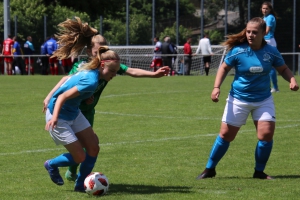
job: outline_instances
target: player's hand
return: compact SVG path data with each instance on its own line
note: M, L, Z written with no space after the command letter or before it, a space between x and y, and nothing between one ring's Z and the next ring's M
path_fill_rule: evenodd
M290 84L290 88L292 91L296 91L300 88L299 87L296 81L293 79Z
M47 122L45 126L45 130L50 131L51 129L55 128L57 124L57 120L56 120L52 118L52 119Z
M163 76L168 76L169 72L170 74L170 68L168 66L164 66L160 68L156 71L160 71L160 74Z
M219 99L220 92L220 88L214 88L211 94L211 98L213 102L218 102L219 101L218 97Z
M44 114L47 109L48 104L49 104L50 99L46 98L45 99L43 102L43 107L42 111Z
M85 100L85 103L89 105L93 103L94 101L94 95L92 95L92 96Z

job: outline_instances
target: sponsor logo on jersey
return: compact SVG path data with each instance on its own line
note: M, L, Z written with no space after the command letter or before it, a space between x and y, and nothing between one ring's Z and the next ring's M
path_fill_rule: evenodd
M263 72L263 68L260 66L253 66L249 68L249 71L252 73L259 73Z

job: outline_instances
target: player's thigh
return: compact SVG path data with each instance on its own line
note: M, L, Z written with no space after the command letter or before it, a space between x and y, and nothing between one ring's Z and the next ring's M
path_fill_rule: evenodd
M275 108L273 100L273 96L270 96L269 98L261 102L257 102L257 108L252 111L252 117L257 130L257 136L259 140L270 141L274 138L273 137L275 129L275 123L276 119L275 114Z
M74 142L63 146L69 151L73 158L76 163L80 163L84 161L85 159L85 154L86 154L80 142L80 140L79 142L78 140Z
M87 153L91 156L97 156L99 152L100 148L99 147L99 143L97 135L96 135L91 127L89 127L81 131L76 133L76 135L78 139L82 146L86 149Z
M247 119L249 115L251 110L250 109L247 102L241 101L235 98L230 95L227 96L229 97L225 100L227 101L222 118L222 122L236 127L240 127L245 124Z
M80 112L79 113L71 127L82 146L86 149L87 153L91 156L97 156L97 155L99 151L99 147L98 143L99 143L97 135L94 132L90 124L84 115Z
M233 126L225 123L223 122L221 123L220 134L219 132L220 137L229 142L233 141L235 138L240 128L240 127Z
M273 140L273 138L275 130L275 122L273 121L254 121L255 127L256 125L257 133L257 137L258 139L263 141L267 141L269 142Z
M241 126L245 124L250 112L250 108L248 107L247 102L244 102L239 100L235 98L230 95L228 95L227 101L222 118L222 122L220 132L220 136L227 141L231 141L234 140Z

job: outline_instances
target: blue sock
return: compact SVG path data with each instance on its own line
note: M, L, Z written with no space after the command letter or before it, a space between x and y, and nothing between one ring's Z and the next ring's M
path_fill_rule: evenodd
M270 142L263 141L259 140L256 147L255 154L255 159L256 163L255 166L255 170L260 171L264 171L266 164L270 156L273 144L273 140Z
M62 154L50 160L49 165L52 167L63 167L70 166L76 164L76 163L73 158L71 154L69 153L64 153L66 154Z
M86 157L84 161L84 162L81 163L78 175L76 182L75 187L83 187L84 181L87 176L91 173L93 169L97 159L97 157L95 157L89 156L86 152Z
M230 144L230 142L228 142L223 139L219 136L216 139L211 151L209 159L207 163L206 168L211 169L211 168L215 168L218 163L223 156L224 156L227 151Z

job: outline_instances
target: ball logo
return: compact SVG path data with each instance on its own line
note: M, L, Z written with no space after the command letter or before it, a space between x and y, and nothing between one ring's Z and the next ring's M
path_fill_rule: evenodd
M249 71L252 73L259 73L263 72L263 68L259 66L254 66L250 67Z
M265 53L263 56L263 61L270 62L271 57L270 56L269 54Z

